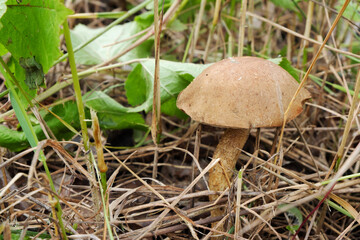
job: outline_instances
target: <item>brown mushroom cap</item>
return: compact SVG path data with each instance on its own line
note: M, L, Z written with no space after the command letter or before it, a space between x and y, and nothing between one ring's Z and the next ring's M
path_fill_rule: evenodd
M299 85L293 77L284 69L272 62L261 58L253 57L232 57L216 63L205 69L200 75L195 78L191 84L179 94L176 105L193 119L202 123L215 126L231 128L244 128L273 127L282 125L284 114L291 100ZM292 106L289 112L288 121L293 119L303 111L303 102L311 97L307 90L302 89Z

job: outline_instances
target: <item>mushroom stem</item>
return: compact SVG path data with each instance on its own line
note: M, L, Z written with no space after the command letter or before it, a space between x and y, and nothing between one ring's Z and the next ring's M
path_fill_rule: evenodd
M240 128L242 129L227 129L224 133L219 142L214 153L213 159L221 158L220 162L211 169L209 173L209 186L210 190L217 191L223 191L229 186L228 179L231 181L236 163L238 159L242 149L244 145L247 140L249 133L249 129ZM211 212L211 216L219 216L224 214L224 209L216 209ZM218 195L212 195L209 197L212 202L217 199Z

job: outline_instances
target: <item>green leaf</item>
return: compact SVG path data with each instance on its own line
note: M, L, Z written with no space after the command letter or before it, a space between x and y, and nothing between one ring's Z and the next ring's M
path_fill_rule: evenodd
M355 53L359 53L360 51L360 38L357 38L357 42L356 40L352 45L351 52ZM353 64L356 63L360 63L360 59L353 57L347 56L351 59L351 63ZM356 74L356 72L355 68L353 69L355 74Z
M169 25L171 26L168 26L169 29L174 31L179 32L186 30L188 28L184 23L183 24L180 20L176 19Z
M149 59L138 64L129 75L125 85L126 94L129 104L136 107L130 110L131 112L150 111L152 107L153 91L153 83L155 63L154 59ZM204 65L188 63L183 63L160 60L160 74L161 96L161 102L164 103L172 98L176 98L179 93L198 75L209 65ZM170 112L170 109L166 110Z
M151 86L152 87L153 85L150 80L147 76L146 71L144 74L143 71L143 66L139 63L132 71L128 76L125 86L126 93L129 104L133 106L139 105L145 102L147 98L148 92L149 94L152 90Z
M167 101L163 103L162 102L161 108L161 112L167 115L172 116L176 116L176 117L181 119L185 119L188 117L183 111L179 110L176 106L176 102L177 98L174 97Z
M159 11L160 11L162 5L164 4L164 8L165 10L170 6L171 2L174 2L174 0L160 0L158 1ZM145 7L150 10L154 10L154 4L152 3L150 3Z
M36 61L35 57L28 58L24 58L20 57L19 62L20 66L25 70L25 82L29 89L37 89L37 87L43 85L44 83L44 73L41 65Z
M5 55L8 51L0 42L0 56L1 56ZM1 21L0 24L1 25ZM0 27L1 30L1 26Z
M24 123L20 122L22 127L23 131L17 131L9 129L1 124L0 127L0 146L5 147L13 151L20 151L28 147L29 147L29 141L36 145L32 139L41 140L45 139L45 136L40 125L31 126L30 119L28 125L24 125ZM53 113L76 129L80 129L79 117L78 116L77 106L75 102L71 101L62 104L56 105L50 109ZM68 140L75 134L69 131L65 125L53 115L45 110L42 110L40 113L47 125L51 130L59 141L63 139ZM18 119L22 121L23 116L17 114ZM17 105L15 101L12 101L13 106L17 109ZM29 136L33 136L32 133L33 130L35 137L26 137ZM32 115L26 116L29 119L33 116Z
M149 11L144 13L143 13L135 17L134 20L137 24L139 26L144 29L152 25L154 21L154 15L153 11ZM150 4L153 5L153 3Z
M137 129L145 131L149 128L148 127L145 123L144 119L143 118L140 114L136 113L120 113L114 114L98 113L98 117L101 128L102 129L107 130L111 130L132 129Z
M7 88L10 92L10 100L15 113L18 120L23 130L25 135L28 142L33 147L37 146L38 140L33 128L31 124L31 122L25 110L25 108L22 101L19 97L19 95L15 89L14 83L13 82L8 72L2 67L0 67L1 72L5 78L5 84Z
M286 213L292 219L293 224L286 226L287 229L293 233L297 231L300 225L303 221L303 217L301 212L298 208L294 207L287 210ZM280 203L279 208L282 208L288 206L287 204L281 204Z
M68 9L58 0L23 0L18 2L15 0L7 0L7 11L0 20L1 25L6 26L0 29L0 43L11 52L12 56L18 61L20 57L27 58L36 57L37 61L41 64L45 73L46 73L53 64L53 62L59 58L61 54L59 49L60 41L60 25L72 11Z
M119 103L103 92L99 91L92 91L94 92L90 92L86 93L83 97L84 101L86 107L94 109L96 112L101 113L115 114L119 112L123 113L128 111L128 109Z
M118 43L115 43L127 39L130 37L144 29L136 22L131 22L116 26L111 29L79 51L75 53L75 59L78 64L93 65L98 64L110 59L124 50L137 40L137 38L133 38L129 40ZM85 42L103 30L103 28L92 29L79 23L71 32L72 43L74 48ZM153 45L153 40L148 40L119 58L118 60L125 61L132 60L132 59L148 57L150 55L150 51ZM114 44L110 46L106 45Z
M283 9L294 10L292 11L297 11L297 9L294 2L299 2L299 0L271 0L271 2L272 2L277 6L282 7Z
M100 91L96 91L88 93L84 96L84 101L86 106L95 110L97 113L101 128L104 129L119 129L117 130L130 128L143 130L147 130L148 128L141 114L128 112L130 108L126 108L106 94Z
M360 20L360 15L359 13L360 9L360 5L359 1L350 1L343 14L345 17L355 22L359 22ZM344 4L345 0L341 0L339 1L338 1L335 7L338 11L341 9Z
M60 118L75 129L78 130L80 129L80 125L78 111L76 103L73 101L69 101L62 104L57 105L49 109L57 116L57 117L50 113L45 110L42 111L45 112L45 116L43 118L57 139L60 140L64 139L67 140L71 138L74 134L56 117ZM46 139L39 124L35 127L35 131L40 139Z
M28 141L32 147L36 147L38 142L38 140L33 127L32 126L31 122L19 98L17 93L14 90L13 86L9 87L10 83L8 82L7 81L7 86L10 90L10 98L12 106L15 112L17 118L23 130Z
M1 19L3 15L4 15L7 10L7 8L6 4L7 0L0 0L0 19ZM0 21L0 30L3 26Z
M4 15L7 9L7 8L6 4L7 0L0 0L0 18Z
M23 234L22 230L11 230L11 239L20 239L29 240L34 239L35 236L37 236L36 240L37 239L51 239L52 236L50 234L44 233L43 233L39 235L39 232L32 231L26 230L26 233L24 237ZM4 239L3 234L0 235L0 240L2 240Z
M22 92L20 89L16 88L15 89L24 108L27 109L29 106L29 101L33 99L35 97L36 93L36 89L30 89L26 83L25 80L26 76L26 72L25 71L13 57L11 57L9 62L8 63L9 69L13 72L15 77L18 82L19 86L22 90Z
M294 67L293 68L289 60L286 59L288 58L283 57L281 58L267 59L278 65L287 71L295 80L299 82L298 70L297 72Z
M120 129L131 128L146 131L148 128L141 114L137 113L128 113L129 108L124 107L103 92L98 91L96 92L89 93L84 96L85 105L90 108L92 108L98 112L98 116L100 123L101 129ZM39 112L48 126L58 140L69 140L74 134L57 118L60 118L78 131L80 127L79 117L76 103L73 101L69 101L50 108L53 114L44 109ZM23 117L17 113L19 120L24 131L17 131L9 129L1 124L0 127L0 146L5 147L13 151L20 151L30 146L28 141L36 138L36 141L45 139L45 136L39 123L33 126L29 120L27 125L21 122L26 121L25 118L30 119L32 115L28 115L22 120ZM15 111L18 113L16 100L12 100ZM37 145L33 141L31 145Z
M144 13L139 15L134 18L135 22L142 28L144 29L152 25L154 21L154 15L153 8L151 8L150 11ZM180 21L179 19L175 19L171 24L166 27L174 31L182 31L188 28L187 27L187 26ZM166 1L169 3L165 3L164 9L166 12L166 6L170 6L169 1ZM160 2L159 3L159 7L160 7L159 12L162 6ZM151 7L153 7L153 3L150 3Z
M15 131L8 128L3 125L0 125L0 146L8 149L15 152L20 151L28 147L29 145L24 132Z
M299 227L299 225L287 225L286 228L288 230L292 233L294 234L298 229Z

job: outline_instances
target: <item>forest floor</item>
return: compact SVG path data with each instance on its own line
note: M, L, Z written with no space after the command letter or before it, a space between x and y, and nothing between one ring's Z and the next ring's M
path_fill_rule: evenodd
M39 140L36 146L32 145L16 112L5 86L5 80L1 85L0 119L2 125L14 131L14 140L1 140L0 183L0 239L61 239L66 235L70 239L207 239L217 236L222 239L360 239L359 217L360 205L359 141L360 127L359 109L360 67L359 1L298 1L264 0L190 1L166 0L164 6L158 1L159 12L164 11L160 41L156 41L157 31L154 27L154 1L136 11L129 11L145 1L139 0L110 1L65 1L65 6L75 12L68 19L74 49L99 33L99 38L75 54L76 70L79 76L90 147L79 122L78 97L72 83L76 81L68 59L53 64L45 76L46 86L38 87L34 98L43 123L32 108L26 109ZM176 97L207 65L229 57L242 55L271 59L290 73L311 95L300 115L282 127L252 129L228 184L228 189L219 195L209 189L208 172L218 161L212 157L224 129L197 123L176 108ZM153 113L153 95L161 102L161 116ZM100 33L117 18L126 17L106 33ZM71 56L65 38L61 37L60 49ZM157 66L160 72L160 88L154 88L154 76L158 75ZM211 216L210 212L219 208L224 209L223 216ZM344 5L350 2L342 18L339 13ZM213 223L220 221L224 229L216 228ZM210 201L208 196L219 196L215 201ZM47 163L39 161L43 153ZM106 166L100 161L102 152ZM53 133L46 136L44 128ZM17 134L24 134L23 138L15 138ZM67 231L61 232L61 223ZM101 132L95 123L98 119Z

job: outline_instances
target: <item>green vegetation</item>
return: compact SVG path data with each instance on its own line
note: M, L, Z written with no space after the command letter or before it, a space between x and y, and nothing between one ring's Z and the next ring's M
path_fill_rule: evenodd
M0 239L4 239L9 228L12 239L30 239L35 236L39 239L67 238L71 234L87 234L89 238L134 239L156 235L169 238L178 237L199 239L210 233L211 223L221 220L208 217L213 205L206 199L210 194L204 181L205 169L216 145L220 129L204 127L202 132L176 105L177 96L185 88L206 68L213 63L236 53L264 58L281 66L310 91L313 97L295 126L290 123L280 130L267 129L257 133L253 130L241 156L241 166L250 163L242 171L243 190L226 192L222 197L231 199L229 205L220 199L218 204L222 204L229 214L226 219L229 231L223 235L230 238L236 234L246 239L259 235L261 239L283 238L320 234L336 237L342 233L352 239L360 238L357 232L345 228L357 217L358 179L359 164L355 164L359 134L358 108L360 81L360 39L359 35L360 5L357 0L338 0L318 2L299 0L229 0L197 0L187 1L169 0L86 1L72 1L65 6L61 0L0 0L0 76L4 83L0 85L0 184L0 223L10 218L10 224L0 226ZM160 96L161 121L156 119L159 142L153 143L148 135L154 130L153 97ZM337 17L339 21L326 45L322 42ZM159 93L153 85L159 67ZM98 120L101 132L95 136L94 119ZM101 155L102 143L104 158L99 169L97 156ZM162 28L157 42L154 25ZM242 215L235 225L234 210ZM153 226L154 219L165 220L157 226ZM321 206L316 205L325 197L330 198ZM245 25L241 27L241 19L245 11ZM235 186L236 179L229 179L230 186ZM317 58L316 54L322 45L324 49ZM162 24L153 20L158 14ZM193 190L187 189L191 184L196 185ZM159 48L159 60L154 52ZM335 181L339 181L330 194ZM240 9L245 2L247 9ZM15 210L23 211L18 216ZM171 210L174 216L166 215Z

